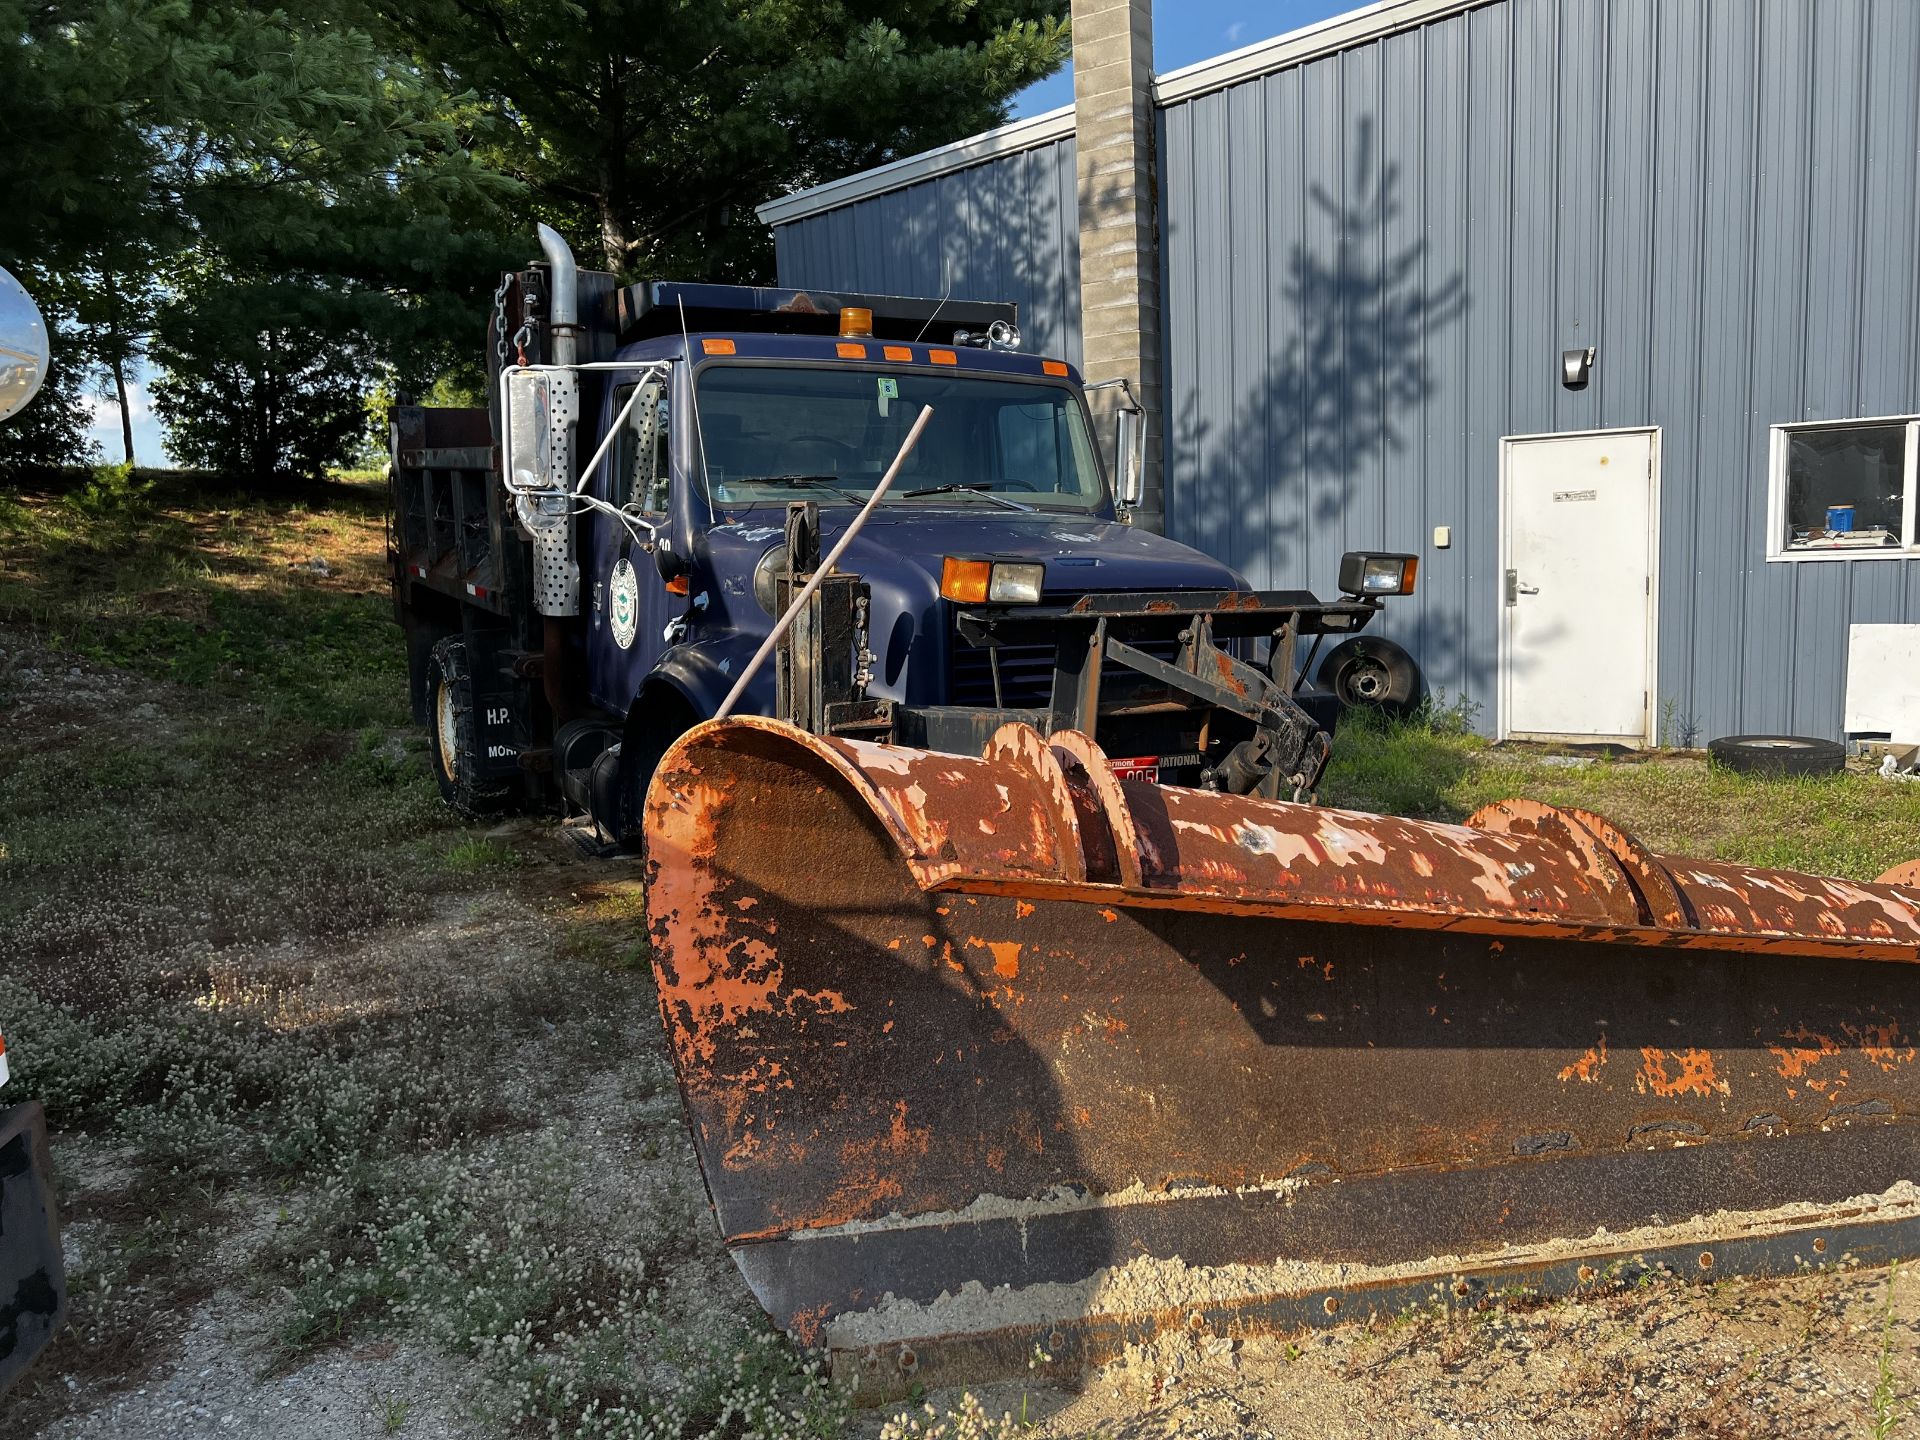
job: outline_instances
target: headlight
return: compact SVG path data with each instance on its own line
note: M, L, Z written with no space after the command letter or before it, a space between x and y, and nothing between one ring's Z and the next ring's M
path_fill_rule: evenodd
M755 566L752 577L752 591L755 599L769 615L778 616L778 582L786 574L788 551L784 541L767 550Z
M1349 552L1342 556L1338 582L1341 592L1355 597L1409 594L1414 592L1418 563L1417 557L1409 554L1374 554L1363 552Z
M946 599L962 603L1038 604L1042 597L1044 567L1043 563L976 560L949 556L942 561L941 594Z

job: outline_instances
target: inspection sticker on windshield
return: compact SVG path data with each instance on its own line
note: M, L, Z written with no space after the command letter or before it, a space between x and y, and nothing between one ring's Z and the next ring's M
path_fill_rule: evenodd
M897 378L882 376L877 380L878 396L878 412L881 418L887 418L889 401L898 398L899 393Z

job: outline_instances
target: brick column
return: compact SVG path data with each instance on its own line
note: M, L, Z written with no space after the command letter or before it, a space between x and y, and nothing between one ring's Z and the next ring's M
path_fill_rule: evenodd
M1154 119L1151 0L1072 0L1083 373L1089 383L1125 377L1145 409L1146 433L1143 498L1136 522L1155 530L1163 529L1160 283ZM1102 449L1111 456L1113 407L1103 395L1094 410L1102 425Z

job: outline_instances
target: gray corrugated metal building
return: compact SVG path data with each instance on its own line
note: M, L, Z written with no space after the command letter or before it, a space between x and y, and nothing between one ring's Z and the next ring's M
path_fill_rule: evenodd
M1670 740L1738 731L1841 735L1852 626L1920 622L1914 493L1920 479L1920 4L1902 0L1392 0L1155 81L1152 99L1158 175L1166 531L1234 563L1258 585L1330 590L1343 548L1404 548L1422 556L1421 589L1386 628L1417 654L1432 685L1476 704L1481 726L1502 733L1584 733L1553 710L1582 668L1648 671L1635 720L1594 732ZM1070 108L770 204L782 284L1016 299L1035 347L1079 360L1074 113ZM1619 629L1640 618L1604 577L1646 571L1646 655L1598 656L1556 581L1578 582ZM1602 514L1612 486L1647 471L1643 563ZM1543 626L1525 608L1542 585L1559 611ZM1590 347L1590 381L1571 389L1562 370Z

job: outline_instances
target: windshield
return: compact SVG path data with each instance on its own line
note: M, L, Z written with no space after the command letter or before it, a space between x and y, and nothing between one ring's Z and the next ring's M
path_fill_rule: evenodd
M712 498L721 505L784 502L802 487L822 500L865 500L880 479L923 406L935 413L887 495L887 503L974 502L986 508L1093 510L1105 497L1078 397L1067 385L952 375L912 368L884 371L791 366L710 366L699 372L698 417Z

